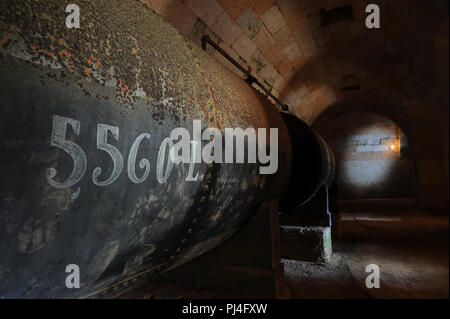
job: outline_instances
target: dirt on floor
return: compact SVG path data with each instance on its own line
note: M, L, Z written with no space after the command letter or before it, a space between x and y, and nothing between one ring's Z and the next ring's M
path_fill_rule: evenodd
M285 280L290 292L292 299L360 298L449 298L448 212L436 213L415 209L407 205L387 202L375 203L369 201L342 205L342 212L340 218L340 238L333 240L333 253L330 263L316 263L283 259ZM147 282L136 289L123 295L122 298L240 298L239 293L235 294L197 289L192 289L167 283ZM380 288L367 288L365 284L368 274L365 267L370 264L377 264L380 270Z
M323 265L298 261L284 260L286 280L293 298L449 298L449 291L448 212L435 213L421 210L389 201L381 202L363 201L356 203L347 203L343 206L340 224L341 237L333 242L333 256L331 262ZM366 277L372 272L366 272L366 265L377 264L380 270L380 288L366 288Z

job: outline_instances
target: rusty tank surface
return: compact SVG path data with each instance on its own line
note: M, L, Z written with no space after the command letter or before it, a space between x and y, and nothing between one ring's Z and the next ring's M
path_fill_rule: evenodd
M113 295L139 279L169 270L221 244L242 228L265 197L280 197L287 183L291 165L289 136L282 118L266 98L216 62L198 47L182 36L163 18L136 0L77 0L82 10L81 28L66 28L65 4L57 0L25 1L0 1L0 135L0 298L93 298ZM223 132L224 128L278 128L278 171L274 174L260 174L261 163L195 163L169 163L168 152L174 141L169 138L173 129L181 127L195 135L195 121L200 121L202 130L211 126ZM66 288L67 265L78 265L80 272L81 288Z

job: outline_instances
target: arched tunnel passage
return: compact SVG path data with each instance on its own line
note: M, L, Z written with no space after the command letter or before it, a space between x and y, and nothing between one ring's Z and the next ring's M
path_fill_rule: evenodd
M342 198L406 196L416 191L406 179L414 175L405 163L420 153L419 178L421 202L434 203L442 194L440 151L432 145L441 143L432 116L440 116L448 138L448 123L440 114L448 114L448 100L444 101L448 80L448 67L437 77L428 72L433 51L428 44L440 19L428 11L425 32L418 31L416 22L428 4L417 6L418 1L410 0L410 9L400 11L395 1L383 1L392 22L408 15L403 45L393 45L391 22L385 30L364 30L363 9L356 20L333 27L319 26L322 1L297 1L297 8L288 8L294 1L245 1L249 6L235 10L233 1L193 1L77 0L83 11L81 30L68 30L64 22L63 5L57 0L36 1L24 0L19 3L4 1L0 4L0 94L2 114L0 150L0 297L111 297L147 277L156 278L202 258L204 264L181 274L192 281L234 285L241 294L247 287L253 298L258 291L279 297L284 268L280 260L280 210L305 221L305 213L328 215L328 190L335 178L334 148L340 164L358 162L364 165L342 165ZM163 142L176 126L194 131L194 121L199 118L209 127L279 128L279 172L271 176L261 176L257 162L236 164L200 163L195 168L199 178L193 181L190 166L165 164L171 153ZM201 34L207 34L273 89L274 96L287 99L295 116L279 113L269 102L226 69L226 64L212 52L196 46ZM330 116L349 95L349 88L359 90L369 103L353 105L362 110L382 108L388 115L392 104L383 104L387 99L398 105L389 120L377 118L386 130L373 130L367 114L354 126L339 125L338 117ZM325 250L330 248L330 219L323 225L312 218L292 231L294 249L314 254L320 246L309 238L318 239ZM78 264L82 272L81 290L67 290L64 265ZM415 227L412 233L420 238L424 218L415 223L397 217L398 225ZM355 240L364 242L366 233L379 239L376 227L364 225ZM335 134L309 125L318 115L327 128L336 128ZM448 47L448 32L440 32L439 46ZM395 172L403 171L400 185L409 185L398 190ZM410 235L399 227L387 235ZM384 161L375 172L367 162ZM361 245L356 259L364 255L367 247ZM212 258L217 248L227 253ZM438 79L444 83L440 89L432 85ZM316 273L311 272L295 269L296 275ZM312 276L306 282L320 282L320 278ZM414 119L410 123L402 115L406 113ZM374 34L386 41L373 41ZM292 288L299 297L299 285ZM447 252L431 257L444 258ZM360 1L354 12L363 8Z
M320 128L320 132L329 143L336 157L337 167L337 182L339 193L339 199L402 198L415 197L416 172L414 155L410 144L410 140L397 124L385 117L370 113L350 113L334 117L315 124Z

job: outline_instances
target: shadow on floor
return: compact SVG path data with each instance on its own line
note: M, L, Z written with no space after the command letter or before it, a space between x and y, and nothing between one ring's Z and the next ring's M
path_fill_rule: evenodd
M322 265L296 261L285 260L286 281L290 289L293 298L448 298L449 285L448 222L448 213L434 213L412 208L407 202L381 201L360 201L353 203L345 203L342 207L341 224L341 238L333 243L333 257L331 263ZM366 276L365 267L370 264L379 265L381 278L380 288L367 289L365 285Z
M341 238L333 243L333 255L330 263L322 264L289 260L283 260L285 267L285 279L293 299L360 298L449 298L448 212L434 213L412 208L409 200L390 201L359 201L343 203L340 223L341 231ZM121 298L244 298L245 296L229 294L222 292L188 288L170 284L149 281L125 294ZM365 269L368 264L377 264L380 269L380 288L367 289L365 285L366 275Z

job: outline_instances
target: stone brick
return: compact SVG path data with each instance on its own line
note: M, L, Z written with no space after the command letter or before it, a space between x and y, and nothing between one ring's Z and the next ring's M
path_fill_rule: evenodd
M290 45L295 42L295 40L291 31L289 27L287 25L281 29L273 35L274 39L276 40L279 46L282 50L286 47Z
M179 32L185 35L188 35L195 22L197 18L195 14L190 10L181 2L177 0L169 0L165 1L159 0L148 1L148 6L150 7L163 16L173 25L176 27Z
M255 73L260 73L262 70L266 65L270 65L270 63L266 57L258 50L256 50L250 61L250 66L254 72ZM260 77L259 79L262 80L264 79Z
M161 15L165 17L167 13L168 9L168 5L169 6L171 1L155 0L142 0L141 2L145 3L147 6L151 8L155 11ZM179 0L175 0L177 1Z
M253 42L244 34L242 34L237 41L233 44L232 48L247 62L248 62L252 59L251 58L257 49Z
M252 0L218 0L218 1L222 6L227 13L234 19L236 19L240 16L242 12L248 8L251 4Z
M305 86L305 77L304 79L305 73L303 72L297 72L294 77L293 77L289 83L292 89L297 92L301 89L300 88Z
M259 31L263 24L260 18L251 7L250 7L243 11L243 12L236 21L236 22L247 35L250 39L254 37L257 32Z
M242 33L242 30L236 24L232 18L226 12L222 12L216 19L215 23L213 24L212 29L223 41L230 45L234 44L238 39Z
M263 14L261 17L265 25L269 31L269 32L273 34L278 31L286 25L286 21L285 21L283 16L279 10L277 6L273 6L273 7Z
M184 4L202 20L206 25L211 26L213 25L218 15L222 13L223 9L216 0L184 0Z
M285 57L275 65L274 66L275 68L281 76L285 76L287 74L291 71L293 67L289 60Z
M283 92L282 101L283 103L288 104L289 107L294 107L298 104L301 99L296 93L296 92L289 87L286 87L288 88L284 90L287 92Z
M272 46L276 45L276 42L271 35L264 26L263 26L255 36L254 35L253 41L257 48L258 48L264 53L269 50Z
M294 69L293 69L285 76L285 80L289 83L291 80L296 74L296 70Z
M309 94L311 92L307 89L309 88L305 85L304 85L300 87L299 87L296 92L298 96L302 99L306 97L305 96Z
M270 49L263 53L269 62L273 65L277 65L281 60L286 59L286 57L279 47L276 45L275 45L270 48Z
M293 42L292 44L288 46L283 49L283 53L285 54L289 61L291 61L301 56L302 56L302 52L299 47L297 43L298 42Z
M309 98L311 99L315 96L313 95L315 91L320 89L319 84L315 81L311 81L313 80L306 82L306 86L310 94Z
M310 42L314 42L315 41L313 36L311 32L307 29L305 30L297 30L293 32L294 37L297 41L300 46L302 45L302 43Z
M275 5L275 0L257 0L252 2L252 6L255 10L260 16L262 15Z
M291 63L296 71L301 70L305 63L306 62L304 57L302 52L302 54L293 60L292 59Z
M213 32L203 21L198 18L197 18L195 22L193 27L190 32L187 36L195 43L196 43L200 48L202 44L201 40L201 37L206 34L216 43L220 40L219 39ZM208 45L205 50L210 54L214 54L216 50L212 47Z
M314 56L318 53L318 49L315 43L316 42L306 42L302 44L300 44L301 51L302 49L303 54L306 59L312 58Z
M299 6L299 4L298 0L276 0L276 2L282 13L285 13L295 7Z
M294 31L302 29L306 29L308 28L308 24L306 16L304 14L302 9L298 7L294 7L296 8L291 9L284 14L284 17L288 26L290 27L292 31Z
M213 54L213 58L215 58L217 62L218 62L235 74L240 77L244 79L245 75L240 71L229 61L221 54L217 51L216 50ZM237 61L239 61L239 56L230 46L225 43L221 44L222 49L226 51L231 57Z
M304 31L300 30L298 30L294 32L294 36L296 39L302 51L305 58L308 59L312 57L317 54L318 54L318 49L315 41L310 31L308 30Z
M275 81L273 87L276 91L281 92L282 92L287 84L283 76L280 75Z
M260 70L259 75L260 77L270 85L273 85L275 81L279 75L275 68L271 65L269 64L267 64Z

